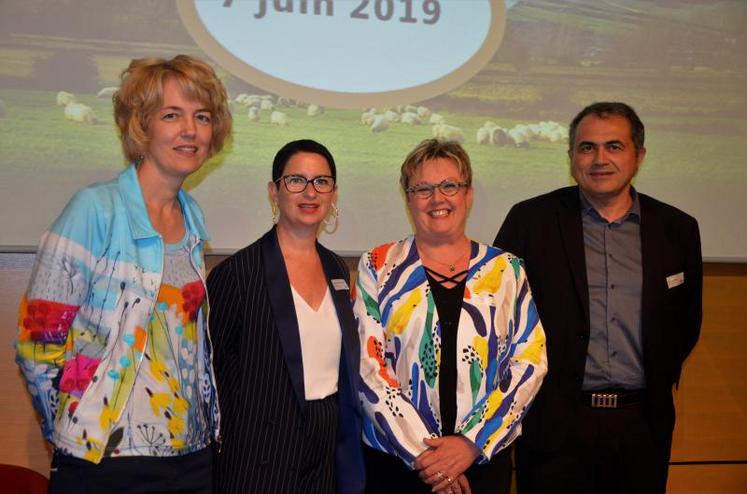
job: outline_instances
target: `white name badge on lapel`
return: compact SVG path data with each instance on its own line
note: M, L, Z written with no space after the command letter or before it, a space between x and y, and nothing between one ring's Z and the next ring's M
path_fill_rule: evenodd
M684 283L684 271L676 274L668 276L666 279L667 285L669 289L676 287Z
M335 290L339 291L344 290L349 290L349 288L347 282L343 279L332 279L331 281L333 286Z

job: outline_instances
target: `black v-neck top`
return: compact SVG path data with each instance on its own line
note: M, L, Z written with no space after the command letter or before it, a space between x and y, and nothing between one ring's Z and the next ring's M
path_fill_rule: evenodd
M438 315L441 341L441 351L439 369L439 404L442 423L441 427L443 436L453 435L456 422L457 346L457 336L459 320L466 282L466 276L454 286L449 288L444 287L438 280L454 281L454 279L466 274L466 271L457 273L451 277L435 272L426 268L427 279L431 290Z

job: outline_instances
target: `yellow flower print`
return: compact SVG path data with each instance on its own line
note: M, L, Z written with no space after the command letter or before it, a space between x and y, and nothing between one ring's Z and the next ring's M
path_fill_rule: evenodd
M164 375L169 375L165 364L164 363L154 359L149 359L151 372L152 376L156 379L157 382L163 382L164 378Z
M186 413L189 407L189 402L185 399L178 395L175 395L173 405L174 411L178 414L182 415Z
M100 425L103 431L109 430L114 423L116 422L116 418L113 410L109 403L107 397L103 398L104 405L100 415Z
M173 377L168 377L167 382L172 393L177 394L179 390L179 383L177 379Z
M508 265L504 257L498 257L495 262L492 269L476 282L472 291L476 294L483 292L492 293L496 293L501 283L503 273Z
M398 307L391 317L387 325L387 330L391 333L389 334L399 335L409 323L411 316L414 310L422 301L422 295L420 290L414 290L403 304Z
M168 419L168 429L170 433L174 436L184 432L185 428L185 422L183 418L179 416L175 415L171 413L168 410L164 412L164 416Z
M153 411L156 416L161 416L161 410L165 410L169 407L171 400L171 395L168 393L153 393L147 386L145 389L147 393L150 398L150 403L152 407Z
M97 462L100 458L100 454L104 447L104 445L102 442L88 436L87 432L84 428L82 435L76 438L76 442L79 444L85 444L86 448L86 452L84 455L84 459L91 462Z

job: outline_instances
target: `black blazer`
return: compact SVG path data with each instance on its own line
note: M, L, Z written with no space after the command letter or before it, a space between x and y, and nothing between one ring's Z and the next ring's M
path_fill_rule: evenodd
M306 407L300 339L290 284L274 228L254 243L225 260L212 270L207 281L210 306L209 327L215 354L214 361L221 414L222 447L215 464L216 492L265 492L294 494L302 452L298 447ZM349 281L349 272L342 259L317 243L317 248L335 305L342 332L342 346L338 387L339 416L337 434L335 474L338 494L363 492L364 474L361 445L361 413L357 392L360 353L358 337L348 289L331 280Z
M548 369L542 387L524 421L520 446L540 451L551 451L561 447L579 400L585 368L589 335L589 305L579 187L566 187L517 204L509 212L494 243L524 259L528 278L547 339ZM672 387L678 383L682 364L698 339L702 315L702 263L698 225L695 219L679 210L642 194L638 194L641 212L642 288L642 346L647 388L645 406L657 446L664 460L668 461L674 424L674 410ZM684 284L668 288L667 277L684 272Z

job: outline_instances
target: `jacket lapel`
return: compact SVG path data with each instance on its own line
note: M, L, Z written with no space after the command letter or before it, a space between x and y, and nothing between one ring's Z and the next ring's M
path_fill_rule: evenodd
M359 368L358 363L360 358L359 341L357 331L357 327L352 310L348 278L337 262L332 253L317 243L317 248L337 314L341 330L342 342L342 352L340 366L347 372L341 372L340 377L345 376L347 381L344 385L348 386L351 396L357 396L356 385L356 378L359 374Z
M641 309L641 322L642 340L645 347L649 325L656 301L656 264L660 258L660 254L656 248L664 243L657 239L659 231L655 226L657 222L651 221L653 213L650 208L650 204L647 197L642 194L638 194L641 212L640 223L641 256L642 270Z
M275 227L261 238L261 249L264 278L267 288L273 315L276 323L283 352L296 397L302 410L305 410L306 405L301 347L299 331L290 284L286 268L279 245Z
M560 231L566 256L578 298L582 305L587 331L590 325L589 320L589 307L588 284L585 263L585 251L580 206L579 191L577 187L566 188L561 198L561 206L558 210L558 218Z

